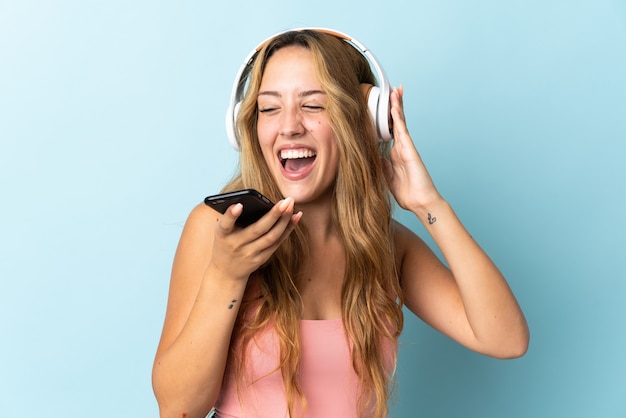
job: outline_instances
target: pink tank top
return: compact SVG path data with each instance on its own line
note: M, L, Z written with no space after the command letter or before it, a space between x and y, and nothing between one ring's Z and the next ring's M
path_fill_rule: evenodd
M341 318L331 320L300 320L301 341L300 384L307 401L307 408L304 418L327 418L331 417L358 418L357 398L359 393L358 381L352 365L350 352ZM251 343L246 381L238 394L235 376L227 370L225 374L221 392L216 407L217 417L222 418L288 418L287 406L281 371L274 371L278 365L279 351L278 342L272 331L266 331L257 337L256 343ZM396 347L389 347L385 355L388 368L391 373ZM299 402L296 400L296 417L303 417Z

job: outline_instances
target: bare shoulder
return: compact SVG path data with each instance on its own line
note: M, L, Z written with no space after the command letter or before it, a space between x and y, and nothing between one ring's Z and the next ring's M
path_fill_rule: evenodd
M209 244L212 240L215 228L215 224L219 221L220 214L203 203L200 203L192 209L186 221L180 240L177 252L178 257L181 252L202 250L202 247ZM190 248L187 246L189 243L192 247Z
M421 253L431 254L432 253L427 244L413 231L398 221L394 220L393 223L394 239L394 243L396 250L396 257L400 260L404 260L407 255L417 256Z
M186 287L198 287L203 273L210 259L211 255L216 223L219 221L220 214L211 208L201 203L192 209L187 219L180 238L172 266L171 287L173 288L181 286Z
M198 203L191 211L186 221L184 233L202 232L210 229L212 231L220 218L221 214L203 203Z

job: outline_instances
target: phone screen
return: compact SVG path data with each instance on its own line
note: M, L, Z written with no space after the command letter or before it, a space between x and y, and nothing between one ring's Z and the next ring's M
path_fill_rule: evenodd
M242 190L209 196L204 199L204 203L223 214L232 204L241 203L243 206L243 211L236 222L236 226L245 227L257 221L272 208L274 204L266 197L259 192L253 189Z

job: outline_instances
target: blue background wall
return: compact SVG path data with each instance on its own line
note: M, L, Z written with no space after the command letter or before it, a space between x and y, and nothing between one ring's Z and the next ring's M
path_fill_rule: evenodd
M217 190L235 169L236 156L226 141L223 120L233 77L245 54L262 39L278 31L297 26L327 26L351 34L373 50L395 85L403 83L410 130L437 184L469 229L502 268L527 314L532 333L531 349L522 360L498 361L469 352L410 317L402 339L398 392L391 417L626 417L626 307L624 159L626 151L626 2L614 0L560 1L368 1L266 2L144 1L0 0L0 416L93 417L145 417L158 415L150 384L150 369L163 318L171 260L186 214L202 197ZM400 211L397 216L423 234L417 222Z

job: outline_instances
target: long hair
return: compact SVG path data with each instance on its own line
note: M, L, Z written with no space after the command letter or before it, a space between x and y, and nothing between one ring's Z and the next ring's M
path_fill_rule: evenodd
M390 344L394 348L403 325L402 298L396 266L392 226L390 193L383 172L381 157L386 151L384 145L379 145L361 88L362 83L375 84L376 80L365 57L341 39L318 31L304 30L283 33L270 41L260 50L247 77L248 87L237 117L236 127L241 149L239 172L224 189L255 188L275 201L283 198L264 160L257 137L257 96L266 64L274 52L284 47L296 45L312 51L318 77L328 98L327 110L339 151L339 164L333 192L332 220L341 237L345 251L346 266L342 295L342 318L352 356L352 364L360 383L359 408L361 414L371 411L376 418L386 417L393 379L388 370L395 367L395 348L392 364L388 364ZM231 358L235 363L236 377L244 374L246 348L254 339L255 334L269 325L274 327L280 346L279 368L283 378L291 417L297 400L306 408L306 401L296 377L300 355L299 323L303 306L298 290L300 268L308 258L307 233L303 225L299 225L264 266L252 275L256 291L242 305L231 345Z

